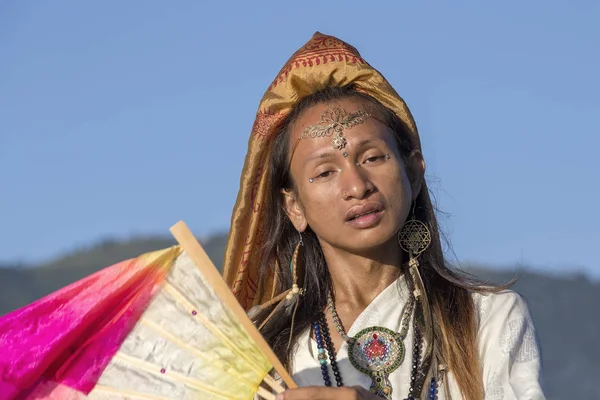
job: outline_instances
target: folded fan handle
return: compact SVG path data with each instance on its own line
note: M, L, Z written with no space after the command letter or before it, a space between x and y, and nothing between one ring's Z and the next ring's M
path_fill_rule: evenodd
M297 386L289 374L256 327L248 317L246 313L229 288L200 244L184 222L181 221L171 227L170 231L182 248L188 255L200 270L204 277L213 289L215 293L237 318L239 322L261 350L267 359L289 388L296 388ZM274 380L265 378L265 382L272 387ZM279 393L283 388L273 387Z

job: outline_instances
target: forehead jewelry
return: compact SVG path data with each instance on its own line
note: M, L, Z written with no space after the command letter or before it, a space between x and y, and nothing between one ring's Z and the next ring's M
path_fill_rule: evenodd
M343 129L350 129L355 126L364 122L368 118L372 115L361 110L350 113L346 112L343 108L336 107L334 108L325 110L321 115L319 123L315 125L308 126L303 132L299 139L322 137L328 137L332 136L332 145L335 150L343 150L348 142L343 135ZM341 153L345 157L349 156L345 150Z

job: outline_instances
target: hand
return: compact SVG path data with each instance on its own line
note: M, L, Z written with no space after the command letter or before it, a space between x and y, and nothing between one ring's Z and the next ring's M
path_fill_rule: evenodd
M341 387L337 388L325 387L306 387L287 390L283 393L277 395L276 400L338 400L342 399L347 400L381 400L381 398L371 393L362 387L358 386L352 387Z

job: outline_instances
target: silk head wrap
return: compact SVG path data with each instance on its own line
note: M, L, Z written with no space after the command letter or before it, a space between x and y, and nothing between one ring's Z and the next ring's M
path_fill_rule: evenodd
M396 113L409 130L416 148L421 148L416 125L406 104L382 75L364 60L354 47L335 37L316 32L309 41L293 54L281 70L262 98L251 133L240 183L240 188L233 211L223 267L223 276L238 300L246 310L271 299L274 295L274 280L272 276L259 283L259 251L262 233L267 228L260 225L265 220L263 206L267 197L271 146L282 124L297 102L303 98L331 86L355 85L356 89L371 96Z

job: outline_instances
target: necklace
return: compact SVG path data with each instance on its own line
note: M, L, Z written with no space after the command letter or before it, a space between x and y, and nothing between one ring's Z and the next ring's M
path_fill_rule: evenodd
M369 376L372 380L370 391L375 394L386 399L391 399L392 386L388 376L399 367L404 360L405 350L404 343L408 330L409 323L415 304L415 299L411 296L409 300L405 305L402 313L401 328L399 333L387 328L378 326L369 327L360 331L353 337L349 337L343 327L333 301L331 293L328 293L327 302L337 332L348 345L348 352L350 363L359 371ZM415 334L415 343L420 341Z
M324 313L319 312L317 321L313 322L313 329L317 340L318 356L321 368L322 375L325 385L330 387L332 384L327 365L327 353L328 353L333 373L338 387L343 386L342 378L337 364L335 350L332 345L332 343ZM413 362L411 374L411 379L407 397L403 400L416 400L422 388L417 383L417 377L419 373L419 367L422 348L421 335L413 321L415 335L413 343ZM437 381L432 377L429 387L428 400L435 400L437 397ZM391 400L391 391L388 394L378 393L378 396L387 400ZM322 326L324 330L320 330Z
M325 385L329 387L332 385L327 366L327 352L329 356L331 368L335 378L337 387L343 386L343 382L338 367L335 353L324 314L320 311L318 320L313 323L313 329L315 334L315 338L317 342L318 353L318 357L321 367L322 374Z

